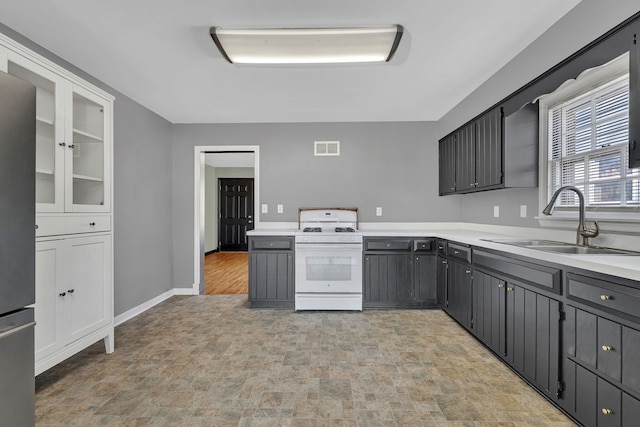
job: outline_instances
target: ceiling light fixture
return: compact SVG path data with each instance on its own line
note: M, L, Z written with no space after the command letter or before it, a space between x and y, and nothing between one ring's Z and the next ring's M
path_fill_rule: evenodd
M319 64L385 62L392 58L402 37L403 28L400 24L381 27L353 28L307 28L269 29L225 29L218 27L211 27L210 33L216 45L227 61L237 64Z

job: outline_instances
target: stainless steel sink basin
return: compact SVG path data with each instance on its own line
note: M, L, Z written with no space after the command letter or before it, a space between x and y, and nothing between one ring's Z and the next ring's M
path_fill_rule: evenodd
M568 245L564 245L562 246L538 246L531 249L535 249L550 252L569 254L600 255L640 255L640 253L629 251L610 248L586 246Z
M547 240L525 239L481 239L486 241L522 247L549 252L579 255L626 255L639 256L640 252L636 252L611 248L591 246L580 246L572 244Z

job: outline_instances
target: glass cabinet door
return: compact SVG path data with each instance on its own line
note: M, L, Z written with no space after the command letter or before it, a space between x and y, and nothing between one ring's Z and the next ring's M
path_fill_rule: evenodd
M64 190L63 186L64 172L64 157L66 149L64 134L64 93L65 81L56 74L12 52L7 53L7 73L36 85L36 212L62 212L64 208Z
M106 108L103 99L80 87L73 85L67 104L67 110L72 124L69 130L70 134L67 139L72 142L68 147L66 164L72 166L66 180L67 186L67 210L77 212L91 212L108 211L110 202L109 174L110 152L108 129L110 110Z

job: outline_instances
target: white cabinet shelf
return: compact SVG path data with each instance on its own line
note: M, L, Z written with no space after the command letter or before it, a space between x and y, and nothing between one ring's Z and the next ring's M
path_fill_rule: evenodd
M101 182L105 181L101 178L99 177L96 177L81 175L74 174L73 177L74 180L92 181L95 182Z
M74 139L74 143L78 142L93 143L99 142L103 142L103 138L101 136L92 134L78 129L73 129Z

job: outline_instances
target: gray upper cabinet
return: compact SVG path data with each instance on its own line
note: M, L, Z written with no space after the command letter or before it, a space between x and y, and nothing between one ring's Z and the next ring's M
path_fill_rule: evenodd
M537 105L529 105L507 117L503 117L502 108L498 107L487 112L475 120L466 124L441 140L439 153L440 181L440 195L467 193L510 187L537 187L538 149L538 116Z

